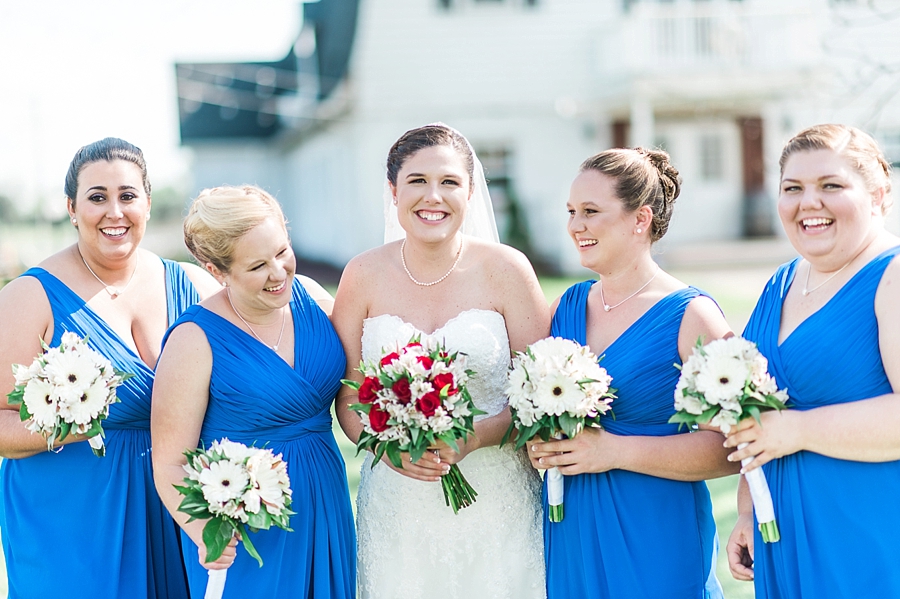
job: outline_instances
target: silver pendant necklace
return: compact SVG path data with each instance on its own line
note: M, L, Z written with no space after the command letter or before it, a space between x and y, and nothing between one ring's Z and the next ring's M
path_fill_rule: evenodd
M461 252L463 244L461 238L459 248L454 262L448 271L440 278L432 282L421 282L414 278L407 266L404 253L406 240L405 237L401 244L400 252L401 262L404 269L410 280L418 286L429 287L438 284L444 280L454 271L460 260L461 256Z
M606 303L603 293L602 277L599 282L600 298L603 305L604 311L608 312L626 302L635 296L647 287L656 277L660 269L657 264L657 269L647 282L646 282L632 294L616 304L611 306Z
M101 283L111 299L115 299L120 295L127 290L134 278L139 266L140 260L136 262L135 267L127 283L122 287L116 287L105 283L92 269L88 264L76 245L76 249L84 265L97 281Z
M823 286L839 274L853 261L854 257L822 282L814 288L810 289L808 288L810 275L812 268L811 262L809 265L807 272L806 279L802 293L803 296L807 296Z
M232 301L230 294L230 289L226 287L226 293L230 305L235 313L239 318L247 327L254 336L262 343L268 347L271 347L276 353L282 340L285 327L286 317L286 313L283 306L282 309L282 317L281 330L277 342L272 347L262 339L251 326L237 310Z

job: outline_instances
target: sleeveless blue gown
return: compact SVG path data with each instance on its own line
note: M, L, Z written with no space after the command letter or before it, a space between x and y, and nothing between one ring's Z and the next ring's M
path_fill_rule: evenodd
M225 319L198 305L187 310L175 325L191 321L205 331L213 356L208 405L199 440L205 446L224 437L233 441L267 447L286 461L291 484L294 516L290 520L291 533L276 528L249 534L264 562L263 568L241 546L227 576L224 598L265 599L296 598L339 599L356 596L356 540L345 467L332 431L331 406L347 364L342 346L328 318L297 280L293 281L291 307L294 323L295 355L293 368L266 346ZM192 597L203 597L209 575L199 562L195 543L182 531L184 554Z
M836 459L804 450L772 461L763 466L772 495L781 538L779 543L764 544L757 529L754 544L756 597L768 599L821 599L853 597L900 597L900 508L900 461L869 463ZM807 318L778 346L782 305L795 276L799 259L781 266L765 288L743 334L759 345L780 388L788 388L790 409L804 410L870 398L893 392L881 359L874 299L885 268L900 251L900 246L887 250L865 266L818 311Z
M87 442L66 445L60 453L42 453L24 459L4 460L0 472L0 525L7 568L10 599L41 599L57 596L68 599L167 598L188 598L177 527L156 494L151 467L150 408L154 372L83 300L57 278L41 268L33 268L22 275L36 277L43 286L53 311L54 329L50 347L58 346L63 333L69 331L88 337L89 345L110 360L116 368L135 375L116 389L121 402L110 406L109 417L104 421L106 457L96 458ZM164 260L169 324L200 297L178 263Z
M714 574L717 540L709 494L705 482L682 482L621 470L564 477L565 518L561 523L549 523L546 504L544 522L548 599L584 598L609 599L691 599L722 598L721 589ZM678 434L678 426L666 422L674 412L674 391L679 375L678 335L683 315L690 301L702 293L692 287L669 294L654 305L609 346L600 362L612 377L617 397L611 405L616 418L605 416L602 425L607 431L619 435L660 436ZM562 297L552 322L551 335L572 339L586 346L587 300L593 281L586 281L569 288Z

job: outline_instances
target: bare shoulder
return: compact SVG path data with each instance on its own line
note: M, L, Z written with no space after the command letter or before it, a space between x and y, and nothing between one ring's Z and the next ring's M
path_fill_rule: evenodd
M717 303L709 297L700 295L690 301L683 316L678 341L680 355L684 358L690 354L693 347L700 338L704 344L711 341L733 335L730 327Z
M520 251L510 246L503 244L486 242L478 239L468 239L468 243L471 251L476 254L485 266L489 274L493 277L501 277L508 282L513 281L536 280L536 276L533 266L525 255Z
M900 304L900 252L893 257L883 273L877 289L875 302L876 312L880 320L896 313L896 306Z
M195 323L191 322L184 322L177 325L171 332L166 340L160 360L161 363L164 357L168 357L169 361L176 357L191 355L206 355L211 356L211 351L208 340L205 333L202 328Z
M179 262L179 264L197 290L202 300L216 293L222 289L222 286L204 269L195 264L187 262Z
M334 299L330 293L320 284L310 277L303 275L295 274L295 277L304 288L309 295L326 314L330 317L333 311L334 303Z
M25 276L14 279L0 290L0 323L5 336L13 330L38 329L34 328L42 323L41 334L52 322L52 312L49 300L42 284L37 278L30 276Z

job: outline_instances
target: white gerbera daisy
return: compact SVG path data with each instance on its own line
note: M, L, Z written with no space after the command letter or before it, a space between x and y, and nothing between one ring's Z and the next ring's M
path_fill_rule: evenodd
M728 356L710 356L696 378L696 386L698 391L703 394L708 404L717 405L723 401L741 396L749 374L748 365L740 359Z
M60 354L54 359L49 361L45 369L46 376L51 383L60 387L67 387L77 391L82 391L88 388L100 374L92 359L88 356L73 352L65 352Z
M226 437L221 440L215 441L210 445L210 452L217 452L234 461L238 463L242 463L248 458L254 454L255 450L241 443L229 441Z
M537 385L535 393L535 404L541 407L547 414L561 415L578 404L583 399L583 393L575 381L561 374L551 374L540 381Z
M236 499L242 496L249 482L247 473L243 466L228 460L222 460L210 463L209 468L202 471L199 479L204 497L210 504L224 504L232 499Z
M86 425L103 412L109 404L110 392L109 388L101 380L97 382L79 393L63 393L72 389L63 387L59 388L59 415L67 422L79 425Z
M35 424L42 429L49 430L54 426L57 418L57 399L54 393L54 388L52 384L42 379L34 378L27 383L24 390L23 400Z

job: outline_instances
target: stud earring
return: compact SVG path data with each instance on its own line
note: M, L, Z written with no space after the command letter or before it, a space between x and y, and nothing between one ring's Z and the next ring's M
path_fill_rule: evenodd
M637 228L636 231L637 234L641 234L642 233L642 229L641 228Z
M149 221L151 217L151 213L149 212L148 211L146 218L147 221Z
M77 226L77 219L74 217L73 217L70 219L72 224L75 226Z

